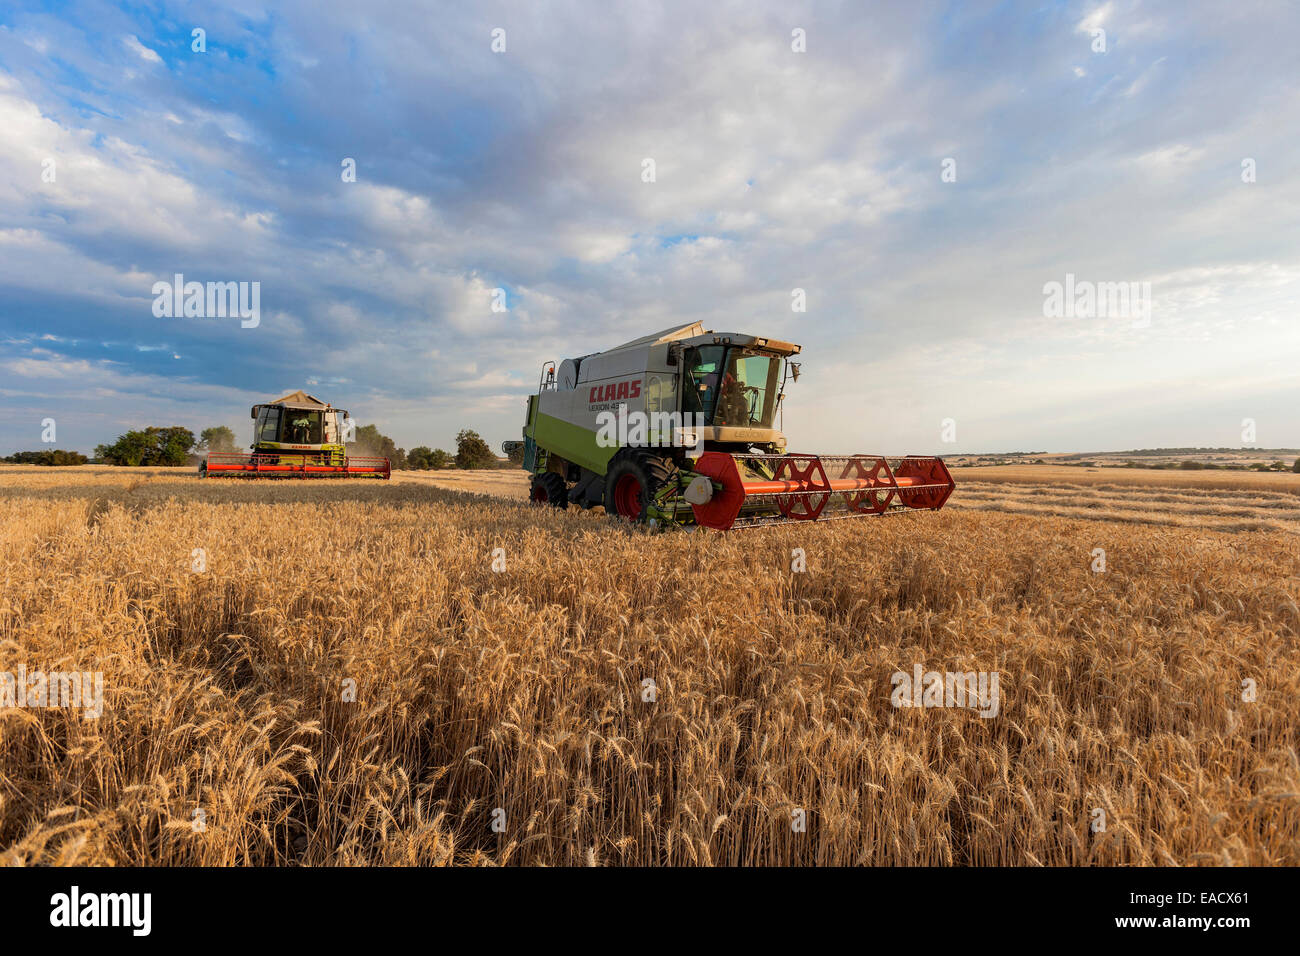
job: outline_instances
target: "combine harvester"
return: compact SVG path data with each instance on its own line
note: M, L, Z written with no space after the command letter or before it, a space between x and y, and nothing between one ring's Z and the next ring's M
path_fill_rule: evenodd
M212 452L198 465L199 477L289 478L346 478L367 477L390 479L391 465L386 457L347 457L342 430L343 421L349 418L347 410L333 408L300 390L269 403L252 406L251 417L255 420L254 441L249 454Z
M598 505L626 520L660 526L692 524L721 530L780 522L874 515L907 510L941 508L956 486L945 464L939 457L909 456L892 460L873 455L829 456L786 453L786 437L774 426L788 379L798 380L799 365L788 360L801 351L798 345L748 334L710 332L697 322L641 338L609 350L545 365L537 394L529 397L523 442L506 442L506 454L523 446L525 470L532 473L530 500L540 505L592 507Z

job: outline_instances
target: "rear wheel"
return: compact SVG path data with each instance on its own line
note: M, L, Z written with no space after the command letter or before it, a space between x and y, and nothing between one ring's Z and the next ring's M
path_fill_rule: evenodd
M633 453L620 456L612 460L605 479L604 504L606 513L631 522L640 523L647 519L648 505L671 475L666 460L654 455Z
M537 505L549 505L562 509L567 508L567 490L564 477L554 472L547 472L533 477L530 488L530 501Z

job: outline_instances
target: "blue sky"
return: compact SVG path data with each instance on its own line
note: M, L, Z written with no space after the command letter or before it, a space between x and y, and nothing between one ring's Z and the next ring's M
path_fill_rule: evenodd
M1286 2L890 3L436 4L236 3L8 4L0 11L0 453L41 447L42 419L56 419L59 446L89 450L134 426L229 424L245 442L250 404L301 387L378 424L400 444L451 447L457 429L472 426L495 444L518 435L524 403L544 361L590 351L684 321L784 338L804 345L804 376L788 393L785 426L794 449L882 453L1240 445L1243 419L1254 420L1259 446L1300 446L1300 53L1300 7ZM261 282L261 320L155 317L152 287L179 272L191 281ZM1087 283L1150 282L1150 319L1045 316L1043 287L1070 274ZM506 288L508 312L492 312L492 289ZM791 311L793 288L806 290L807 312ZM940 442L944 419L956 421L956 443ZM356 182L340 176L344 158L356 160ZM206 52L192 50L193 29L206 31ZM806 53L792 50L792 30L804 30ZM655 182L642 181L643 159L655 160ZM505 30L505 52L491 50L496 28Z

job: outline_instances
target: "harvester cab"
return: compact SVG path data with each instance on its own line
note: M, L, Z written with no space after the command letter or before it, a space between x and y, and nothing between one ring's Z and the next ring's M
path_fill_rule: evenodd
M537 393L529 397L523 436L523 467L532 474L529 498L538 505L604 507L606 512L636 522L706 526L719 529L779 522L941 508L955 486L941 458L912 456L892 460L872 455L829 456L787 453L779 416L787 383L799 377L799 345L752 334L711 332L697 322L636 339L609 350L545 365ZM507 442L506 453L518 450L519 442Z
M346 431L350 418L346 410L335 408L299 390L268 403L253 406L250 415L255 424L251 454L211 452L199 465L200 476L274 477L390 477L392 467L386 458L348 457L346 449Z

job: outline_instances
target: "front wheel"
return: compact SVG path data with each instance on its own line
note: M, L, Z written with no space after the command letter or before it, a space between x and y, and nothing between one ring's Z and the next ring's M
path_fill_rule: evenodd
M644 523L647 517L648 504L653 500L659 489L669 478L669 467L661 458L644 454L633 454L613 460L606 474L604 496L604 506L607 514L635 523Z
M553 472L547 472L533 477L530 488L530 501L536 505L550 505L563 510L568 507L566 480L560 474Z

